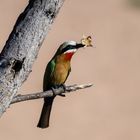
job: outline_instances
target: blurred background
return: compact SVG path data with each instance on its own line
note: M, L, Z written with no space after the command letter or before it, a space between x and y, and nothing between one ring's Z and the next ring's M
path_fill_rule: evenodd
M27 94L42 91L42 81L44 72L46 65L53 55L60 44L65 41L70 40L74 40L79 41L84 33L86 35L91 35L93 39L93 43L96 48L80 49L75 55L72 60L72 71L66 83L68 85L73 84L94 83L96 87L93 87L75 92L66 96L67 98L57 97L54 104L51 116L50 127L43 130L36 127L41 111L43 101L42 99L15 104L10 107L0 120L0 139L8 140L12 140L16 139L21 140L27 140L31 139L36 140L98 140L140 140L140 84L140 38L140 0L108 0L104 1L98 0L66 0L53 26L41 48L37 59L33 67L32 72L29 77L20 90L18 94ZM9 1L1 0L0 9L0 45L2 49L13 27L18 16L25 8L28 2L27 0L15 0Z

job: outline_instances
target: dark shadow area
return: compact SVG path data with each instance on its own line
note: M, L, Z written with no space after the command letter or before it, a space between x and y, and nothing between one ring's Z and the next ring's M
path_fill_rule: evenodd
M140 9L140 0L127 0L129 5L133 7L134 8Z

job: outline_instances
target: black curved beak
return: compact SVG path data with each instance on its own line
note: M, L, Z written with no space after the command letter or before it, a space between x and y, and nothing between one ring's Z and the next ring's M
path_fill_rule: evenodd
M77 43L75 47L77 49L85 47L83 46L86 46L81 43Z

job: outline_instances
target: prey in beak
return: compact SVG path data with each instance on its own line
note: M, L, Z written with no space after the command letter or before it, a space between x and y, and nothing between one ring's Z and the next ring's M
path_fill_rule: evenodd
M88 47L93 47L92 43L92 39L91 36L85 37L87 36L83 36L82 40L81 38L81 43L76 43L75 49L76 47L76 49Z

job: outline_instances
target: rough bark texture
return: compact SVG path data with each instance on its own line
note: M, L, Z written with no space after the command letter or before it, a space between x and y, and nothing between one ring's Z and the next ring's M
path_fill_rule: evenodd
M60 87L54 90L56 91L54 92L51 90L50 90L43 92L36 93L32 94L20 95L15 96L12 101L11 104L20 102L25 101L37 99L47 97L51 97L57 95L59 95L63 93L67 93L75 91L81 89L88 88L94 85L92 84L86 84L82 85L76 85L66 86L64 91L64 87Z
M1 53L0 58L0 116L2 115L11 102L13 98L22 84L27 78L29 74L31 71L33 63L34 62L36 58L41 45L44 39L50 28L50 27L59 11L59 10L62 5L64 1L65 0L30 0L28 5L25 10L19 17L14 27L12 32L9 37Z

